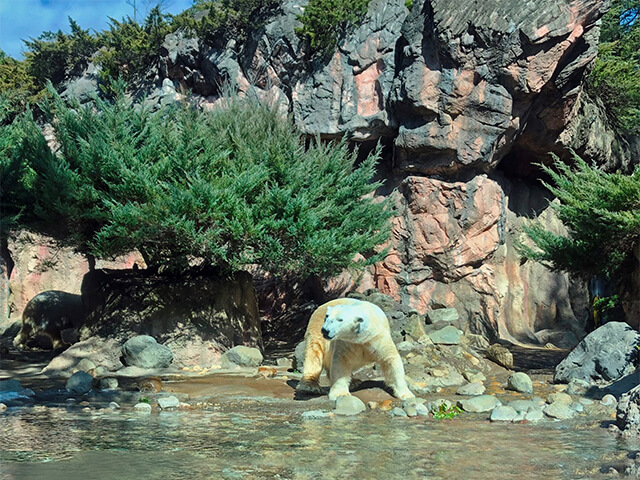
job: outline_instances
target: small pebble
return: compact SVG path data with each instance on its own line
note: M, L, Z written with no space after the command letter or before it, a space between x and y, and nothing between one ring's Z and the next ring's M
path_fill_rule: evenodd
M110 402L108 406L109 409L113 410L117 410L121 408L119 404L116 402Z
M0 412L3 412L7 410L7 406L3 403L0 403Z
M602 405L607 406L614 406L618 404L617 400L615 396L611 394L607 394L602 398L601 403Z

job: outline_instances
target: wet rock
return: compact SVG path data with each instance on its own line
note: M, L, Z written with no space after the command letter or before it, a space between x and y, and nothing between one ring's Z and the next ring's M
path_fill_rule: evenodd
M515 400L508 403L507 405L511 407L518 412L522 412L524 413L529 412L535 410L540 410L540 406L538 402L530 400Z
M224 368L228 368L236 366L253 367L257 367L263 362L263 356L259 349L242 345L240 345L232 348L223 354L222 359L222 365Z
M435 324L439 322L443 322L452 323L456 322L460 317L457 309L453 308L442 308L440 309L432 310L427 313L427 317L430 323Z
M453 326L448 326L444 328L431 333L429 333L429 337L434 344L456 345L460 343L462 336L462 332L457 328Z
M484 394L486 390L485 386L480 382L473 382L459 388L456 392L457 395L475 396Z
M110 390L117 389L118 387L118 382L117 378L109 377L105 378L101 378L98 383L98 388L101 390Z
M516 372L509 376L507 384L507 389L516 391L517 392L526 393L528 394L533 393L533 385L530 377L526 373L522 372Z
M314 419L322 419L331 418L335 416L334 412L330 412L319 410L314 410L310 411L307 411L302 413L302 418L307 420Z
M73 394L80 395L84 394L90 391L92 387L93 379L91 375L87 373L82 371L78 371L69 378L66 383L66 388L69 392Z
M30 389L22 387L21 383L17 380L2 380L0 383L0 400L4 402L19 398L26 398L34 396L36 394Z
M530 422L537 422L543 419L544 418L544 414L542 410L540 409L535 409L528 411L525 415L525 420L529 421Z
M147 369L160 369L169 367L173 360L173 356L170 349L164 345L158 344L155 338L147 335L139 335L128 340L122 347L123 362L127 366L135 366Z
M398 407L394 407L390 412L390 415L394 417L408 417L407 413L406 412L403 408Z
M179 399L174 396L164 396L157 399L158 405L162 410L168 410L175 409L179 408L180 404Z
M640 437L640 384L622 396L617 406L616 417L616 424L620 430L624 435Z
M152 412L152 408L150 404L146 402L142 402L135 404L133 408L137 412L143 414L149 414Z
M466 412L477 413L487 412L491 411L502 403L495 397L491 395L480 395L470 399L462 400L458 401L458 406Z
M574 379L578 379L592 384L615 381L633 372L640 352L636 347L640 346L640 334L624 322L609 322L592 332L579 343L576 347L555 369L554 382L566 383Z
M161 379L157 377L147 377L149 378L144 378L138 381L137 384L138 390L142 393L157 393L163 390L163 385Z
M513 368L513 356L511 352L506 348L499 344L492 344L486 351L486 357L490 360L504 367L509 369Z
M121 408L119 404L116 402L111 402L108 404L108 408L111 410L118 410Z
M490 420L493 422L513 422L518 416L518 412L513 408L509 406L498 406L491 411Z
M552 418L562 420L569 419L575 417L576 411L571 408L570 404L562 402L554 402L547 406L543 409L544 414Z
M355 415L364 411L366 411L366 407L364 403L358 398L352 395L344 395L336 398L334 413L338 415Z

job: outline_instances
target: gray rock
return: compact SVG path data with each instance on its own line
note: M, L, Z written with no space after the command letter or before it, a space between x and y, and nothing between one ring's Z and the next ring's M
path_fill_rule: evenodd
M162 410L177 409L180 405L179 399L174 396L162 396L157 399L158 405Z
M263 356L259 349L252 347L248 347L243 345L239 345L232 348L222 355L222 366L226 368L235 366L256 367L260 365L263 360Z
M299 372L303 372L306 343L304 340L295 346L293 368Z
M616 425L624 435L638 437L640 437L640 384L622 396L617 406L616 415Z
M462 336L462 331L453 326L448 326L444 328L428 334L433 343L435 344L456 345L460 343Z
M570 354L556 367L554 381L558 382L567 383L574 379L582 380L591 384L615 381L634 371L639 352L636 347L640 345L640 334L624 322L609 322L592 332L580 342Z
M390 415L396 417L406 417L408 416L404 409L399 407L395 407L390 411Z
M549 395L546 402L550 404L555 403L570 405L573 401L572 397L569 395L565 393L561 392L557 392Z
M276 359L276 364L278 367L291 368L293 367L293 360L290 358L283 357Z
M352 395L344 395L338 397L335 403L334 413L338 415L355 415L364 411L366 411L366 405L358 398Z
M133 408L137 412L143 414L149 414L152 412L152 408L150 404L145 402L142 402L135 404Z
M506 348L499 344L494 344L488 347L485 353L487 358L492 361L506 368L513 368L513 356L511 352Z
M528 411L525 416L525 420L529 421L530 422L536 422L541 420L544 418L544 414L542 410L540 409L535 409Z
M509 406L498 406L491 411L490 420L493 422L501 421L499 422L513 422L518 416L518 412L513 408Z
M169 348L156 342L155 338L145 335L139 335L128 340L122 347L123 362L127 366L134 366L146 369L159 369L169 367L173 360L173 356Z
M472 398L458 401L458 406L464 410L465 412L476 413L488 412L501 405L501 402L495 397L491 395L481 395Z
M96 364L91 360L87 358L83 358L75 365L72 371L74 373L80 371L86 372L87 373L92 370L96 369Z
M584 406L579 402L572 402L574 403L570 404L570 408L577 412L578 413L580 413L584 411Z
M507 389L512 390L519 392L528 394L533 393L533 387L531 379L526 373L522 372L516 372L511 375L508 379Z
M333 412L329 412L318 410L313 410L311 411L306 411L301 414L302 418L307 420L314 419L323 419L330 418L334 417L335 414Z
M507 405L511 407L518 412L526 413L535 410L540 410L540 406L537 402L530 400L515 400L508 403Z
M414 417L418 416L418 412L415 404L411 404L403 403L403 408L408 417Z
M98 388L101 390L108 390L117 389L118 387L118 382L117 378L109 377L105 378L103 378L99 380L98 384Z
M602 405L607 406L616 406L618 402L615 396L610 394L606 394L600 401Z
M575 379L570 380L566 391L568 394L575 395L584 395L591 385L589 382L577 378L573 378Z
M422 416L427 417L431 414L430 410L426 404L422 403L418 403L416 404L415 405L415 409L418 415L418 416Z
M110 402L108 406L109 409L114 410L119 410L121 408L119 404L116 402Z
M481 395L485 393L486 389L481 382L473 382L459 388L455 393L459 395L474 396Z
M469 382L471 383L478 382L483 382L486 380L486 376L483 373L478 370L473 369L471 370L465 370L463 373L464 378Z
M458 311L454 308L443 308L441 309L432 310L427 313L427 317L430 323L434 324L438 322L442 322L453 323L459 320L459 316Z
M82 371L78 371L69 378L66 383L66 388L69 392L73 394L80 395L84 394L90 391L92 387L93 379L91 375L87 373Z
M438 411L441 407L446 410L450 409L454 404L450 401L446 399L437 399L430 402L426 403L426 405L430 412L434 412Z
M570 406L571 405L566 403L560 402L555 402L544 407L544 414L552 418L562 420L569 419L574 417L576 413Z

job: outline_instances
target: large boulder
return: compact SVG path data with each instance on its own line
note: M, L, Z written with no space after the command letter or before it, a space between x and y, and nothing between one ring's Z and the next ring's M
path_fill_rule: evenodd
M632 329L628 324L621 322L610 322L590 333L556 368L554 378L555 382L567 383L575 379L589 382L595 384L613 382L631 373L636 369L639 356L640 334Z
M158 344L153 337L145 335L140 335L127 340L122 347L123 363L127 366L135 366L147 369L156 369L167 368L173 360L173 356L170 349L163 345Z

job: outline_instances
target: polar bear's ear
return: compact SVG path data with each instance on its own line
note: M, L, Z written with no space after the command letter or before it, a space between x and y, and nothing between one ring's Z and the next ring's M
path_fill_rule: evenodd
M327 306L325 318L327 318L328 317L330 313L333 308L334 307L329 306L328 308Z

